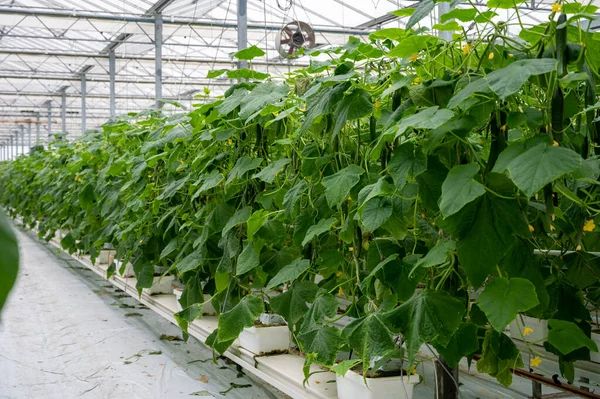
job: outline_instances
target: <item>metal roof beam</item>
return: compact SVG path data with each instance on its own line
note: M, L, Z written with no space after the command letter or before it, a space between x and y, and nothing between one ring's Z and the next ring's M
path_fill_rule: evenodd
M64 91L50 92L28 92L0 91L0 96L7 97L62 97ZM149 97L146 95L116 95L115 99L138 99L149 100ZM109 94L94 94L88 93L86 98L109 99ZM182 99L189 99L189 94L188 97L180 96L163 96L163 100L172 100L176 101ZM65 93L67 98L78 98L82 96L78 93L74 94Z
M46 75L37 73L13 74L7 73L0 69L0 79L33 80L64 81L80 82L80 77L70 74L62 76L60 74ZM177 77L167 77L163 79L163 85L185 85L204 86L208 85L213 86L221 86L228 87L232 85L232 81L226 80L220 81L217 79L181 79ZM116 78L115 83L136 84L154 84L154 78L144 78L136 77L128 78ZM88 82L104 82L109 83L110 79L104 75L97 75L87 74L87 78Z

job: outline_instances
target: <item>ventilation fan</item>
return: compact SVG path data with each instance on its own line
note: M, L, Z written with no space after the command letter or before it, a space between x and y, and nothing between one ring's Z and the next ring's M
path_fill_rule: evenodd
M315 47L315 34L313 28L307 23L300 21L294 21L287 24L277 33L276 40L277 49L280 55L284 58L290 58L297 57L297 52L302 48L308 49Z

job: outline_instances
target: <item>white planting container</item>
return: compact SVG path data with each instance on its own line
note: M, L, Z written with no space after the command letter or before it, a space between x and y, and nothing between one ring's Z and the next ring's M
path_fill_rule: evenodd
M596 352L590 351L590 359L591 361L596 363L600 363L600 353ZM596 343L599 349L600 349L600 333L592 333L591 336L592 340Z
M177 311L175 312L181 312L183 309L179 301L182 296L184 290L178 287L173 287L173 294L175 295L176 299L176 307Z
M96 260L96 263L102 265L111 263L111 255L113 258L115 254L115 250L111 249L101 249L99 254Z
M172 294L173 292L172 283L174 279L174 276L168 276L170 275L162 277L158 276L153 278L153 284L151 288L143 288L143 292L149 295L168 294Z
M383 377L377 378L366 378L367 384L366 386L363 377L363 376L349 369L345 376L336 375L337 395L338 399L412 399L413 395L413 388L420 380L419 375Z
M212 297L208 294L204 294L204 301L206 302L202 307L202 314L205 316L216 316L217 313L214 307L210 301ZM183 289L177 288L173 288L173 294L175 295L176 299L177 312L181 312L183 309L179 301L183 293Z
M539 345L543 345L543 341L547 340L548 332L548 325L547 320L538 319L523 315L518 315L516 320L513 321L510 325L510 334L511 338ZM528 327L534 330L526 336L524 336L524 331L526 327Z
M243 330L239 337L239 345L243 348L257 355L270 353L276 351L284 351L289 349L290 343L290 332L286 324L283 326L254 326Z

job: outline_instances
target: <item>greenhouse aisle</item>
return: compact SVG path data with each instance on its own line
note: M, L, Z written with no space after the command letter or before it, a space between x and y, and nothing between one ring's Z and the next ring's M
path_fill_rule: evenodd
M209 397L224 397L225 391L228 398L274 398L281 397L239 372L234 365L211 363L212 352L191 337L187 344L179 340L181 330L130 298L69 257L52 247L38 242L30 234L17 230L22 257L20 275L16 286L3 312L0 327L0 399L57 398L125 398L129 399Z

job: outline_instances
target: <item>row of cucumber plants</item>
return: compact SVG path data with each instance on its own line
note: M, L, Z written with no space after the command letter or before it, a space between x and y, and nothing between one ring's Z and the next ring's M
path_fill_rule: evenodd
M490 0L489 8L455 8L433 29L453 31L453 41L442 40L417 23L433 9L433 1L421 1L416 9L402 9L395 14L407 20L407 29L391 28L371 33L368 43L352 37L341 48L307 51L311 65L280 78L248 70L210 72L209 77L242 78L221 97L168 116L154 110L121 117L73 142L55 141L48 148L0 166L0 202L49 240L59 228L70 230L61 243L66 250L90 252L93 259L106 242L116 247L116 258L133 264L139 289L150 286L157 266L167 267L185 283L178 319L183 328L200 315L205 293L209 293L220 320L208 343L221 353L265 311L283 315L307 364L318 363L341 373L355 366L366 372L397 355L407 360L406 367L416 364L420 347L428 342L450 368L478 354L477 369L510 386L513 367L524 367L519 351L503 331L521 313L551 321L544 348L558 356L562 375L572 382L575 360L587 360L597 347L590 337L593 325L590 313L600 303L599 263L600 235L595 226L600 221L597 81L600 64L600 41L582 27L596 8L576 3L555 4L547 21L534 26L523 25L514 1ZM350 301L342 313L354 320L341 330L332 324L340 315L339 296ZM263 52L254 46L235 55L249 61ZM496 23L496 9L510 10L516 18ZM108 274L118 272L112 263Z

